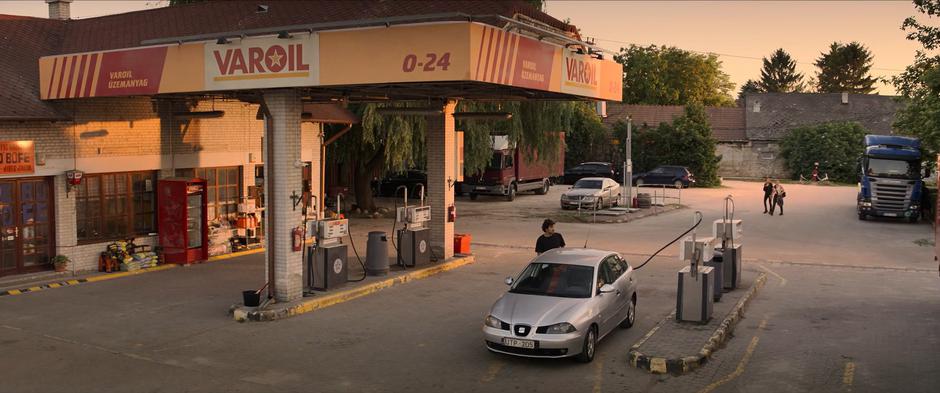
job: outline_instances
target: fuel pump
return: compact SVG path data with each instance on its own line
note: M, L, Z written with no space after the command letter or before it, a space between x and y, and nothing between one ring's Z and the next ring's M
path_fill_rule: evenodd
M725 199L725 210L723 219L714 220L713 227L714 236L720 240L721 246L716 253L715 259L720 262L722 271L722 288L732 290L740 286L742 262L741 244L735 242L741 239L743 232L741 219L734 219L734 203L732 195L728 195Z
M712 259L717 241L714 237L708 237L698 238L694 232L690 236L684 239L680 247L680 259L690 264L678 272L678 281L676 319L680 321L688 321L706 323L711 319L713 308L713 302L715 286L715 273L713 267L705 266L704 262ZM697 211L693 220L694 225L702 221L702 213Z
M340 241L349 234L349 224L347 219L340 218L341 206L341 199L337 194L337 218L329 219L321 219L322 212L318 212L314 215L319 219L312 221L307 230L314 236L315 243L307 248L306 263L305 285L307 289L320 290L328 290L346 283L348 279L347 260L347 246Z
M408 206L407 187L404 197L404 206L396 209L396 222L403 223L403 228L397 231L398 245L397 254L398 262L408 267L427 264L430 262L430 233L429 222L431 218L431 207L424 204L424 185L419 183L420 189L419 196L420 204L416 206Z

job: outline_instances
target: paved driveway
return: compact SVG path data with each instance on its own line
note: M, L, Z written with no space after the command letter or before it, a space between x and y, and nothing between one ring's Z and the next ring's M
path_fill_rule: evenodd
M771 217L761 214L759 183L729 182L727 188L683 191L683 200L690 208L625 224L559 224L570 246L588 245L625 252L634 265L689 226L693 210L702 210L708 224L721 214L723 196L734 193L739 217L745 220L745 269L770 273L771 279L752 305L733 340L705 367L686 377L652 376L626 365L627 349L675 306L675 273L681 266L674 246L638 273L641 285L638 324L632 329L619 331L602 341L594 364L520 359L491 354L481 345L480 324L487 309L506 288L502 279L519 271L534 254L528 247L533 243L542 217L522 217L511 210L557 202L557 190L546 196L520 196L518 204L499 201L460 199L458 231L473 233L477 263L303 316L271 323L232 323L226 307L239 300L240 290L259 286L264 270L260 254L234 260L0 299L0 392L143 391L315 391L319 392L464 391L630 392L641 391L929 391L940 383L934 365L940 364L940 319L937 300L940 286L930 248L914 245L914 240L933 237L930 225L856 221L853 188L789 185L786 215ZM360 252L365 250L364 236L369 229L391 230L390 220L360 220L354 226ZM703 225L698 234L707 235L711 228Z

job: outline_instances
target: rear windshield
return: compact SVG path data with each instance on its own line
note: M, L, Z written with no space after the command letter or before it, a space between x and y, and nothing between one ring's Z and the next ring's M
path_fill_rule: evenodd
M591 294L594 268L590 266L585 266L549 263L530 263L522 273L519 278L510 290L511 293L573 298L589 298Z
M602 180L591 180L583 179L577 181L574 186L574 188L587 189L602 189Z

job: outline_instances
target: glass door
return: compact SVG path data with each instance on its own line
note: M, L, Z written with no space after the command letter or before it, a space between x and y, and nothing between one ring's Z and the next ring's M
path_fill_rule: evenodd
M52 191L49 179L18 179L0 182L0 275L23 273L49 269L54 252L54 234L52 198Z
M202 231L204 218L202 204L202 194L187 194L187 224L188 248L197 248L202 247L202 240L203 236Z
M17 227L16 224L15 201L15 193L16 185L15 181L4 181L0 183L0 275L16 273L18 269L18 250L16 236Z

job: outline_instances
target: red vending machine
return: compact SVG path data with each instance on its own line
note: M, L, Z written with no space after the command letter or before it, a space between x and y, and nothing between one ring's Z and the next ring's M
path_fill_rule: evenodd
M206 180L187 178L171 178L159 180L158 185L158 224L159 242L163 249L164 257L167 263L187 264L207 260L208 256L208 226L206 218L207 192L206 194Z

